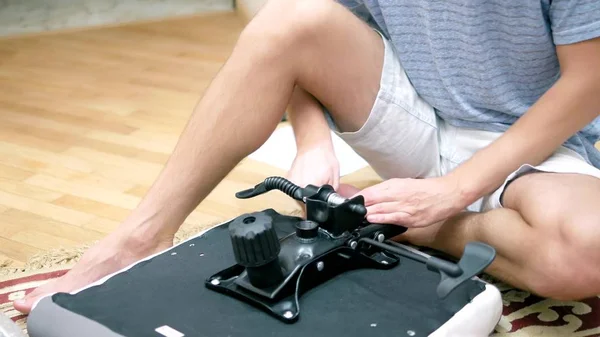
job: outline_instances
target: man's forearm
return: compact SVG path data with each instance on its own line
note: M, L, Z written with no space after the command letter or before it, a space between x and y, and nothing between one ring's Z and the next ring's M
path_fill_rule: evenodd
M333 148L330 129L326 120L322 109L318 101L311 95L299 87L296 87L289 104L288 113L288 118L293 127L297 146L299 152L317 147L324 146L329 148Z
M527 113L523 116L492 144L480 151L450 174L457 179L464 201L467 205L500 186L508 175L523 164L538 165L551 155L561 144L596 118L600 112L600 62L593 60L586 62L588 58L575 54L562 62L563 76L531 108ZM588 48L600 52L600 44L596 41L596 48ZM572 64L576 61L581 61L585 64ZM600 53L596 53L595 57L600 60Z

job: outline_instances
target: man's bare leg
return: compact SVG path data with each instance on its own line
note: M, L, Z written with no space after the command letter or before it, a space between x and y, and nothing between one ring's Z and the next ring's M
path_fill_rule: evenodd
M328 107L341 127L347 130L358 129L367 118L378 92L383 60L383 44L379 35L340 5L328 0L271 0L243 32L231 56L200 100L173 153L164 169L140 204L117 230L87 252L80 262L65 276L36 290L24 301L14 303L18 310L28 312L36 299L47 293L73 291L145 257L172 245L173 235L191 212L241 160L263 144L276 127L282 116L296 85L301 87Z
M409 230L402 238L416 244L430 247L459 257L467 242L476 240L488 243L497 249L498 257L488 270L490 274L512 285L546 297L563 300L581 299L600 294L600 210L598 204L600 197L600 179L585 175L536 173L520 177L507 187L503 201L505 208L482 213L465 213L430 227Z

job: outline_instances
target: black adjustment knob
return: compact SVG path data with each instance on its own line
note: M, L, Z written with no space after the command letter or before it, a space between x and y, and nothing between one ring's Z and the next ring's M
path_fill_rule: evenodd
M280 250L280 244L274 227L273 226L271 217L262 213L253 213L239 217L230 224L229 229L235 257L237 263L245 267L255 267L264 265L277 258Z
M280 282L283 277L283 274L278 262L278 257L281 247L276 231L273 225L273 219L269 216L260 212L243 215L234 220L229 226L229 230L235 259L238 264L246 268L250 282L255 286L260 288L264 288Z

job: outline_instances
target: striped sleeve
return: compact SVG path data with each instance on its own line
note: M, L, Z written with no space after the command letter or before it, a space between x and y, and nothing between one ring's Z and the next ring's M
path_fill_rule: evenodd
M600 1L596 0L552 0L549 12L549 16L554 42L556 45L575 43L595 38L600 36Z

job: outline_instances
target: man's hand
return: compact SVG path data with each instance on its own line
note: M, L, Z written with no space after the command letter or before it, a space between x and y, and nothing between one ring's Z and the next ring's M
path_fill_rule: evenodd
M372 223L382 223L399 225L411 228L428 226L437 222L448 218L458 213L467 206L467 199L463 195L458 182L450 176L423 179L391 179L365 189L357 194L364 195L367 208L367 220Z
M318 185L328 184L337 189L339 185L340 172L339 163L332 148L323 146L303 151L299 151L296 156L291 168L288 172L287 177L289 180L302 187L304 187L309 184Z
M291 99L288 112L290 121L294 131L297 149L297 154L287 175L289 180L302 187L310 184L319 186L327 183L336 189L339 187L340 173L339 163L336 157L331 136L331 131L324 116L323 111L317 100L301 88L296 87Z

